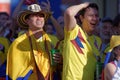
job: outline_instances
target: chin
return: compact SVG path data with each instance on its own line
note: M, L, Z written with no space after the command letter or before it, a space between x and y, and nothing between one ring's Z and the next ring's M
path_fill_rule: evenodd
M95 28L92 28L90 31L94 33L95 32Z
M109 36L101 35L100 33L100 37L103 39L110 39L110 37Z

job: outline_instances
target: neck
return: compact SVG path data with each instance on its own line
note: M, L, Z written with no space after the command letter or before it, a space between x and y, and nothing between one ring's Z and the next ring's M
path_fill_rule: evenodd
M87 30L87 34L90 36L92 36L93 35L95 30Z
M41 30L37 29L39 30L31 30L36 39L40 38L40 36L41 38L43 34L43 30L39 29Z
M105 44L107 44L111 41L108 39L103 40L102 38L102 42Z
M94 33L91 31L87 30L83 28L83 31L89 36L90 36Z
M92 32L88 31L86 31L86 32L88 36L92 36L94 34Z

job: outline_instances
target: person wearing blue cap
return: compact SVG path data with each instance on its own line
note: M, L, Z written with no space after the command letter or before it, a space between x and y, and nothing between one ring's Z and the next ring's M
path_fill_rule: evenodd
M99 28L101 29L99 29L100 33L100 37L102 41L101 48L100 46L100 50L101 54L100 52L101 58L101 59L102 64L105 60L106 55L109 49L110 45L109 42L110 44L110 39L112 35L112 29L111 29L113 26L113 20L111 18L107 17L106 17L101 20Z

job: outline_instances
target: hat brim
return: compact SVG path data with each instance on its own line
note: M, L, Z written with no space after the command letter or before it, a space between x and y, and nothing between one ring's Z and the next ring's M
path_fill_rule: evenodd
M48 13L44 11L37 12L33 12L28 10L27 10L20 12L20 13L17 18L17 21L20 27L24 28L28 28L28 24L26 22L26 16L32 14L36 13L40 14L44 14L44 18L46 22L47 20L50 16L50 13Z
M110 52L116 47L120 45L120 36L118 35L112 35L111 39L110 40L110 48L109 52Z

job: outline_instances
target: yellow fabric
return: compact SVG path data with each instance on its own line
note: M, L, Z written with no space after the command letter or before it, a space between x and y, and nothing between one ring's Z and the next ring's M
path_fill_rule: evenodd
M68 33L65 29L65 37L64 41L63 54L63 73L62 80L94 80L94 74L96 62L96 58L94 57L92 48L87 40L87 37L81 28L81 26L80 28L77 24L76 26L72 31L68 31ZM71 43L71 40L76 40L74 39L78 36L78 32L80 31L82 36L85 41L86 42L81 41L84 48L80 48L82 49L82 53L79 53L75 46Z
M33 70L33 72L29 79L30 80L35 80L37 79L36 76L35 66L33 57L31 53L31 50L29 40L27 35L25 34L22 35L15 40L10 47L9 52L8 50L7 63L8 61L7 65L7 69L6 73L12 80L16 80L19 77L23 77L31 70ZM36 39L35 38L32 34L31 30L30 32L29 30L30 34L30 35L32 39L33 50L36 62L40 70L44 77L46 77L50 69L50 65L48 53L45 50L44 43L46 38L47 43L49 46L49 50L51 49L51 45L53 46L52 48L55 47L56 44L58 40L55 36L49 35L45 33L44 32L43 39L41 41Z
M64 40L61 40L59 43L58 50L59 48L61 55L63 52L63 50Z
M0 43L4 48L4 52L2 51L0 51L0 65L6 60L7 56L7 52L9 48L10 44L9 40L8 39L4 37L0 37Z
M94 54L97 56L101 55L100 54L99 50L100 50L101 43L102 43L100 38L94 35L90 35L92 36L88 36L88 40L93 49Z
M105 50L104 52L106 53L109 52L110 48L110 46L108 46Z
M112 51L112 49L120 45L120 35L113 35L110 40L110 51Z
M21 30L18 34L18 37L26 32L25 30Z

